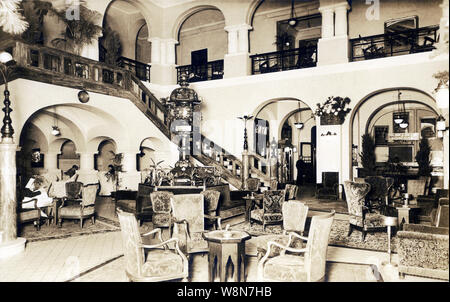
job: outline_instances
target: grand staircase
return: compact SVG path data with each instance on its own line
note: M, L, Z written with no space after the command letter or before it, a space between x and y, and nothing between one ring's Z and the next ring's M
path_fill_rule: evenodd
M10 81L21 78L30 80L108 95L129 99L148 119L152 121L159 130L173 142L174 137L170 130L168 110L138 78L129 70L82 57L56 49L37 45L32 45L16 40L5 40L0 43L0 51L6 51L12 54L16 63L9 77ZM242 186L241 173L243 165L241 160L207 138L201 135L201 150L192 156L205 166L214 166L220 171L223 179L239 190ZM269 182L268 169L265 165L265 159L252 155L250 159L251 176L260 178L264 182Z

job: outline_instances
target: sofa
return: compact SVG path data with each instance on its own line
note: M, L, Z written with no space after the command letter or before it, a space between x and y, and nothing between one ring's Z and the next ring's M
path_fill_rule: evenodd
M405 274L432 278L449 280L449 229L447 228L413 224L405 224L403 230L397 233L399 244L398 252L399 260L399 264L398 269L400 278L404 278Z

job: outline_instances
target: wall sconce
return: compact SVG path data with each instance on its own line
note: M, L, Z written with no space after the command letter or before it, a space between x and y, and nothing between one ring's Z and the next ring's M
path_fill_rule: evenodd
M55 136L59 136L61 134L60 130L58 126L52 126L52 129L51 134Z
M81 103L87 103L90 99L90 97L87 91L83 90L81 90L78 94L78 98Z

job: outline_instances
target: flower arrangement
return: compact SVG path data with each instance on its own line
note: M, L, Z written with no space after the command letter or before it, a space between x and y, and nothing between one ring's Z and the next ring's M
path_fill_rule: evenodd
M322 104L318 103L315 111L315 115L321 117L321 124L341 124L346 116L351 110L351 109L347 107L351 100L347 97L344 98L340 97L330 97Z

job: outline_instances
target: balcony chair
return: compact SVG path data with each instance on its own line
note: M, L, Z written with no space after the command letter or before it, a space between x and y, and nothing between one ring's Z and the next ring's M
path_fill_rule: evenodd
M261 74L266 73L275 72L279 71L279 68L278 63L271 65L270 66L270 62L266 60L259 64L259 70Z
M350 236L354 228L362 231L362 241L364 241L366 236L366 232L379 231L383 231L387 229L383 222L384 215L376 213L370 213L368 207L364 206L366 196L369 192L371 187L369 183L357 183L349 181L344 182L344 188L348 207L349 219L349 229L348 236Z
M285 199L285 190L276 190L274 191L271 190L263 192L263 205L262 209L256 209L251 211L250 216L250 222L251 224L255 221L262 223L263 227L263 231L265 231L265 226L269 224L277 224L283 221L282 209L282 205Z
M178 243L178 239L172 238L163 242L161 234L161 229L157 228L143 235L140 234L137 219L132 213L123 212L119 207L117 213L119 220L121 229L125 264L125 270L128 280L134 282L153 282L177 279L182 279L187 282L188 274L188 261L179 248ZM159 243L151 245L144 245L142 238L150 235L158 235ZM169 250L168 244L174 245L174 250Z
M322 172L322 186L318 186L317 190L316 191L316 198L319 199L335 199L337 200L339 196L339 173L337 172Z
M363 47L361 48L363 52L364 58L366 60L380 58L387 56L384 50L384 47L380 47L377 45L372 41L371 40L371 44L364 48ZM360 38L362 37L360 36L359 36Z
M174 195L172 201L172 206L173 226L172 237L179 239L179 245L182 252L189 256L190 254L210 251L209 250L207 241L201 236L205 231L205 217L211 219L216 219L218 222L218 229L220 229L220 218L207 215L204 214L204 195L200 194L180 194L178 195Z
M425 52L433 50L437 48L433 45L437 42L434 38L428 36L424 36L422 43L423 44L419 44L417 40L418 37L415 35L409 39L410 43L411 46L410 51L411 54Z
M66 205L66 200L63 200L62 204L58 210L58 217L59 227L61 227L63 219L75 219L80 220L80 227L83 228L83 220L91 217L92 224L95 224L95 203L99 184L89 184L82 187L81 199L70 199L76 204Z
M298 201L292 200L287 202L283 202L282 208L283 222L283 235L274 234L258 236L249 240L256 246L258 258L259 260L267 253L267 244L270 240L286 246L294 248L302 248L302 241L297 238L292 238L288 234L291 231L303 236L309 207ZM280 255L280 249L274 245L269 257L274 257ZM290 237L292 242L289 241Z
M387 178L380 176L369 176L364 179L366 183L370 184L370 190L366 197L367 203L367 207L368 205L370 211L375 210L379 212L383 210L390 202L389 194L392 187L394 183L394 178Z
M171 205L174 195L172 192L164 191L158 191L156 192L151 192L150 196L153 212L152 220L153 226L159 228L163 227L165 228L169 228L169 231L172 224L172 207Z
M296 185L290 184L286 184L285 188L286 194L286 196L285 201L292 200L296 199L298 191L298 186Z
M206 190L200 193L204 196L204 205L205 223L205 227L207 228L214 227L215 229L216 221L219 225L218 224L219 229L221 228L220 223L220 216L217 215L219 201L221 193L215 190ZM209 217L213 217L214 218L209 218Z
M335 212L333 210L331 213L319 216L313 216L312 219L308 237L304 237L292 232L288 236L295 237L307 242L305 248L292 248L273 241L267 243L267 251L263 258L258 262L258 279L261 281L274 282L272 281L291 282L312 282L323 281L325 278L326 262L328 243ZM272 247L276 246L281 249L280 255L269 259ZM297 255L294 253L300 253L305 255Z
M300 53L296 65L297 68L304 68L315 67L316 65L317 48L310 47L300 48Z

